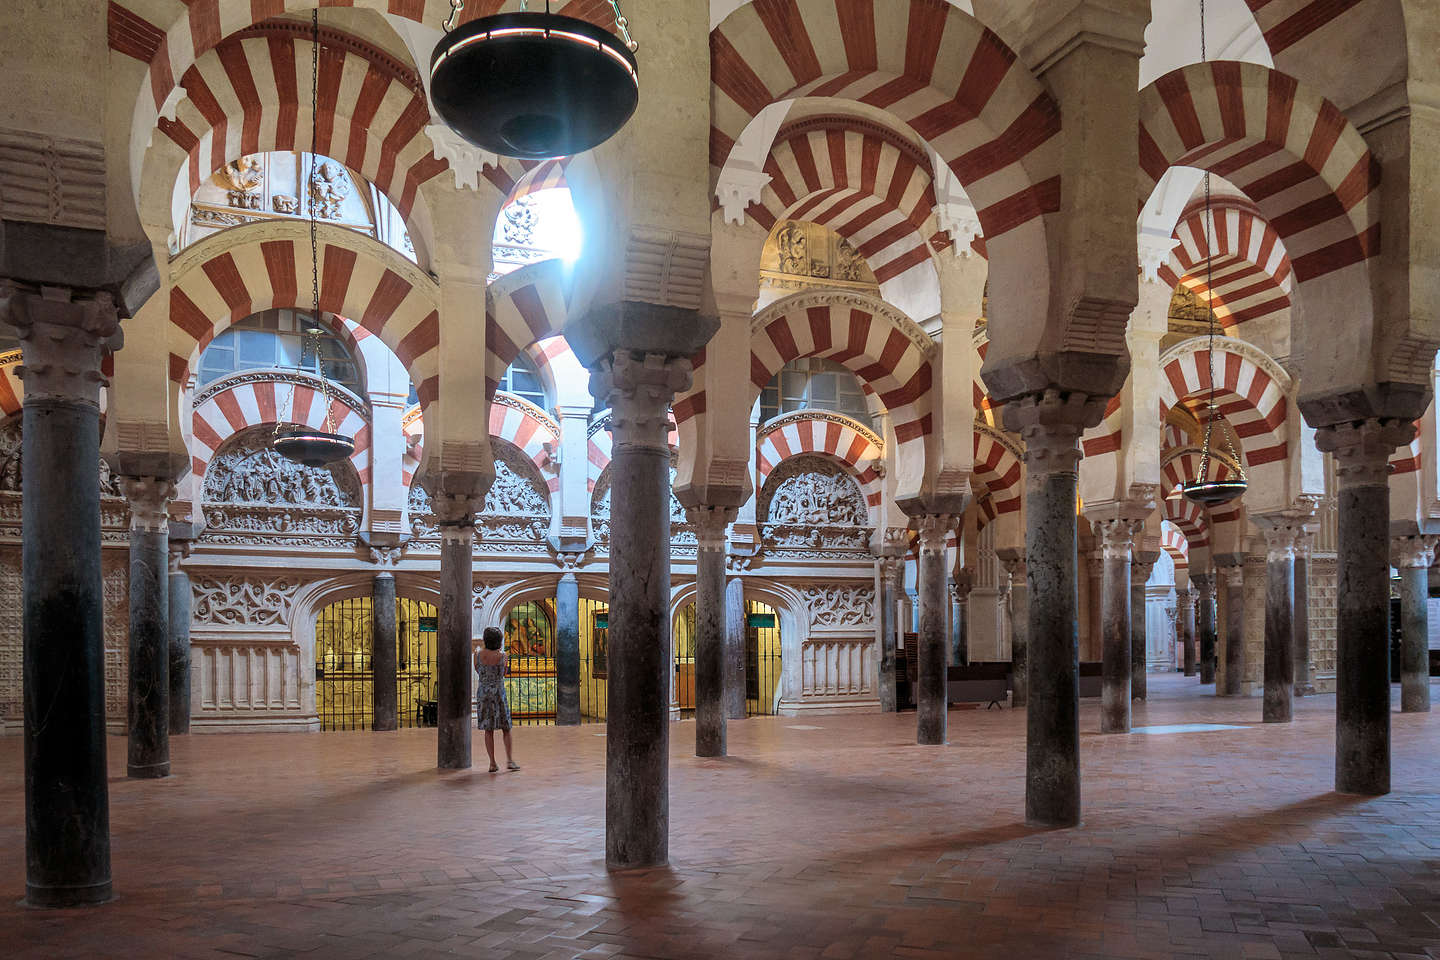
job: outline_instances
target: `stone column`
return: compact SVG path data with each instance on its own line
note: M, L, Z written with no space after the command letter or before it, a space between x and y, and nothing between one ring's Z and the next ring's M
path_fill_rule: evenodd
M167 478L124 476L117 478L130 510L129 615L127 745L127 776L131 778L162 778L170 774L169 741L169 594L168 502L174 496L174 484Z
M918 586L919 604L917 703L917 743L925 745L944 745L946 738L947 716L947 688L945 606L945 585L946 537L954 525L954 518L948 515L926 515L918 518L919 538Z
M1028 680L1028 661L1026 635L1028 612L1028 578L1023 549L1001 548L996 553L1009 577L1008 608L1011 626L1012 696L1012 707L1023 707L1027 704Z
M1217 696L1241 696L1244 691L1244 571L1243 554L1236 554L1223 561L1217 557L1219 573L1224 585L1224 602L1223 606L1225 635L1224 670L1220 678Z
M558 581L556 592L556 664L557 681L556 725L579 725L581 721L580 692L580 651L579 647L580 615L578 580L573 570L567 570Z
M22 600L26 871L26 903L35 906L65 906L102 902L112 898L105 725L103 622L99 492L99 389L104 380L100 370L103 345L118 331L117 311L108 293L83 301L61 287L34 289L0 281L0 319L16 328L25 357L18 371L24 382L22 441Z
M1081 563L1086 574L1084 578L1088 591L1088 617L1089 635L1088 658L1082 650L1082 659L1093 662L1097 659L1103 659L1104 611L1103 597L1104 593L1104 568L1103 547L1093 550L1083 556Z
M898 708L898 694L897 687L899 667L897 644L898 584L903 576L904 562L903 556L884 555L876 559L880 584L879 599L880 611L878 645L878 689L882 712L896 712Z
M642 360L625 350L617 350L593 369L589 388L600 404L611 408L612 452L611 470L610 621L606 794L606 859L610 869L658 866L668 862L668 695L672 670L670 622L670 453L668 443L669 405L676 392L688 388L691 381L691 362L648 353Z
M1308 594L1310 561L1315 533L1308 529L1303 529L1297 539L1294 570L1294 604L1295 614L1293 626L1294 645L1293 658L1295 674L1294 695L1300 698L1314 693L1310 669L1310 643Z
M1049 390L1015 399L1005 405L1006 426L1022 435L1026 445L1026 557L1030 588L1027 639L1028 664L1026 786L1026 818L1030 824L1071 827L1080 821L1077 616L1078 610L1076 509L1080 434L1087 422L1099 420L1101 401Z
M739 575L732 575L727 581L725 589L725 627L724 650L725 713L728 720L746 720L746 661L745 652L746 630L746 609L744 595L744 581ZM736 566L743 562L731 558L727 563L727 567Z
M1334 455L1337 480L1337 558L1339 587L1337 601L1336 791L1342 793L1381 795L1390 791L1389 566L1389 497L1387 479L1388 458L1397 446L1408 442L1415 435L1412 422L1392 420L1365 420L1318 428L1315 435L1318 448Z
M955 607L954 621L952 626L953 632L952 662L958 665L968 665L968 623L969 619L968 598L973 581L973 576L969 570L963 570L952 579L951 589ZM1024 615L1028 617L1028 605Z
M471 710L473 695L473 553L475 513L483 506L483 501L457 494L432 494L432 505L441 535L440 591L436 644L437 702L437 766L441 769L468 769L472 762Z
M726 530L738 513L735 508L701 506L688 510L688 519L695 527L697 536L695 656L694 674L696 739L695 752L698 757L726 757L725 662L725 614Z
M1131 699L1147 700L1148 631L1147 624L1147 584L1154 565L1159 556L1159 551L1134 550L1132 554L1130 573L1130 612L1131 620L1130 643Z
M1216 615L1216 575L1212 573L1195 574L1191 573L1191 581L1198 593L1198 613L1199 649L1198 653L1200 680L1202 684L1215 683Z
M1101 545L1103 559L1102 590L1102 688L1101 733L1128 733L1131 728L1132 673L1131 651L1133 620L1130 609L1133 596L1131 585L1132 544L1134 536L1143 529L1143 521L1125 518L1113 518L1093 521L1094 535Z
M1401 712L1430 712L1428 629L1428 574L1435 557L1436 536L1408 536L1395 538L1392 547L1392 565L1398 569L1401 582Z
M1290 722L1293 716L1294 664L1294 561L1295 539L1302 523L1284 515L1252 518L1265 535L1267 554L1262 718L1264 722Z
M377 731L395 731L398 727L398 697L397 682L398 632L396 602L396 582L392 573L383 570L373 577L372 600L372 730Z
M1183 675L1189 677L1196 675L1196 648L1194 607L1197 591L1186 588L1176 589L1177 621L1182 646L1183 668Z
M169 553L169 617L169 665L168 669L169 689L169 732L171 736L189 733L190 728L191 702L190 658L191 652L192 589L190 579L181 564L192 548L192 541L178 541L171 537Z

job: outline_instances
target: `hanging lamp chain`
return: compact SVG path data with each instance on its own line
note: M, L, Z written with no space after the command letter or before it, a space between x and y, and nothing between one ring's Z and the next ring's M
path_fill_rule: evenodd
M630 34L628 18L623 14L617 0L608 0L613 13L615 29L626 47L634 54L638 49L638 44ZM459 17L464 8L465 0L450 0L451 12L442 25L447 33L453 31L458 24ZM528 11L528 0L519 0L519 9L522 13ZM546 1L546 12L549 13L549 0Z
M317 201L312 190L308 206L309 233L312 259L312 313L307 333L314 354L321 383L322 394L325 400L325 428L328 433L336 433L333 398L321 351L321 320L319 292ZM311 182L315 179L318 169L318 155L315 150L318 140L318 69L320 42L320 32L318 24L318 8L312 10L312 105Z
M632 37L629 31L629 21L621 11L618 0L608 0L615 16L615 26L622 40L631 53L635 53L638 49L638 44Z
M447 33L454 30L457 24L458 18L464 7L464 0L450 0L451 6L451 13L444 22L443 27Z

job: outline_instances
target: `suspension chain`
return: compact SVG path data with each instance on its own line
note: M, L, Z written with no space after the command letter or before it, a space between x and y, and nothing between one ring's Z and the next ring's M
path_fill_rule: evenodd
M309 233L312 258L312 314L310 323L312 332L308 336L312 343L325 404L326 432L335 434L334 405L321 351L321 321L319 295L317 200L312 191L309 200ZM318 23L318 8L312 10L312 129L311 152L311 177L312 183L318 173L319 155L315 152L318 141L318 67L320 43L320 33Z
M621 11L618 0L609 0L611 6L615 16L615 27L627 48L633 53L638 50L638 44L632 37L629 31L629 21Z
M451 4L451 13L444 22L443 27L446 32L453 31L457 23L458 17L464 7L464 0L450 0Z

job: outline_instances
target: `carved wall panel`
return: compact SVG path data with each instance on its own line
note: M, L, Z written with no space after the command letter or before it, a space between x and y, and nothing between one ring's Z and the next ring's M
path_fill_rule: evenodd
M23 469L22 446L23 436L21 419L17 414L0 425L0 492L18 493L22 492L22 475ZM101 457L97 467L99 476L101 497L122 497L118 484L111 475L108 463Z
M0 547L0 728L18 730L23 724L23 693L22 592L20 548L16 546Z
M492 438L496 479L487 493L484 506L476 519L476 535L487 547L498 542L522 543L525 550L532 550L549 535L550 505L548 487L533 463L521 450L497 438ZM408 510L412 534L416 539L430 541L438 539L438 530L428 494L416 481L409 489Z
M303 537L312 543L352 539L358 531L363 509L361 485L352 465L347 460L322 469L303 466L279 455L270 446L271 429L267 427L249 430L235 436L211 462L204 481L202 508L206 522L205 539L215 542L258 543L273 537Z
M809 584L801 586L799 590L812 627L822 630L853 628L873 629L875 622L875 591L873 585L858 583L854 585L820 584Z
M876 672L874 657L874 641L870 639L809 640L801 648L802 674L801 697L852 697L861 698L874 696L874 680Z
M196 717L272 713L296 714L302 707L300 648L287 643L242 642L238 643L203 641L192 645L192 690Z
M598 544L607 550L610 537L611 506L610 501L610 473L608 469L601 475L592 494L591 518L593 535ZM693 526L687 522L684 508L673 493L676 471L672 468L670 474L672 491L670 498L671 544L688 548L694 548L698 542Z
M194 623L198 625L237 626L283 626L287 624L295 594L300 585L298 578L284 576L248 578L237 576L212 577L193 572L191 578L193 590L192 613Z
M104 634L105 693L107 720L111 723L126 724L128 709L128 655L129 557L127 552L116 550L104 550L102 554Z
M865 497L857 481L842 467L823 457L803 455L788 459L771 473L762 490L757 508L765 551L783 556L796 552L806 555L823 555L827 550L844 554L866 554L871 534Z

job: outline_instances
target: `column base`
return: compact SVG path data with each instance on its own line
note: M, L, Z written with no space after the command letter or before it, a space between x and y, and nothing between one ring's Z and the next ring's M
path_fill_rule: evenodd
M171 765L168 760L161 763L142 765L127 764L127 777L133 779L158 779L170 776L171 772Z
M40 886L27 883L24 904L29 907L45 909L101 905L114 899L113 886L110 880L94 884L70 886Z

